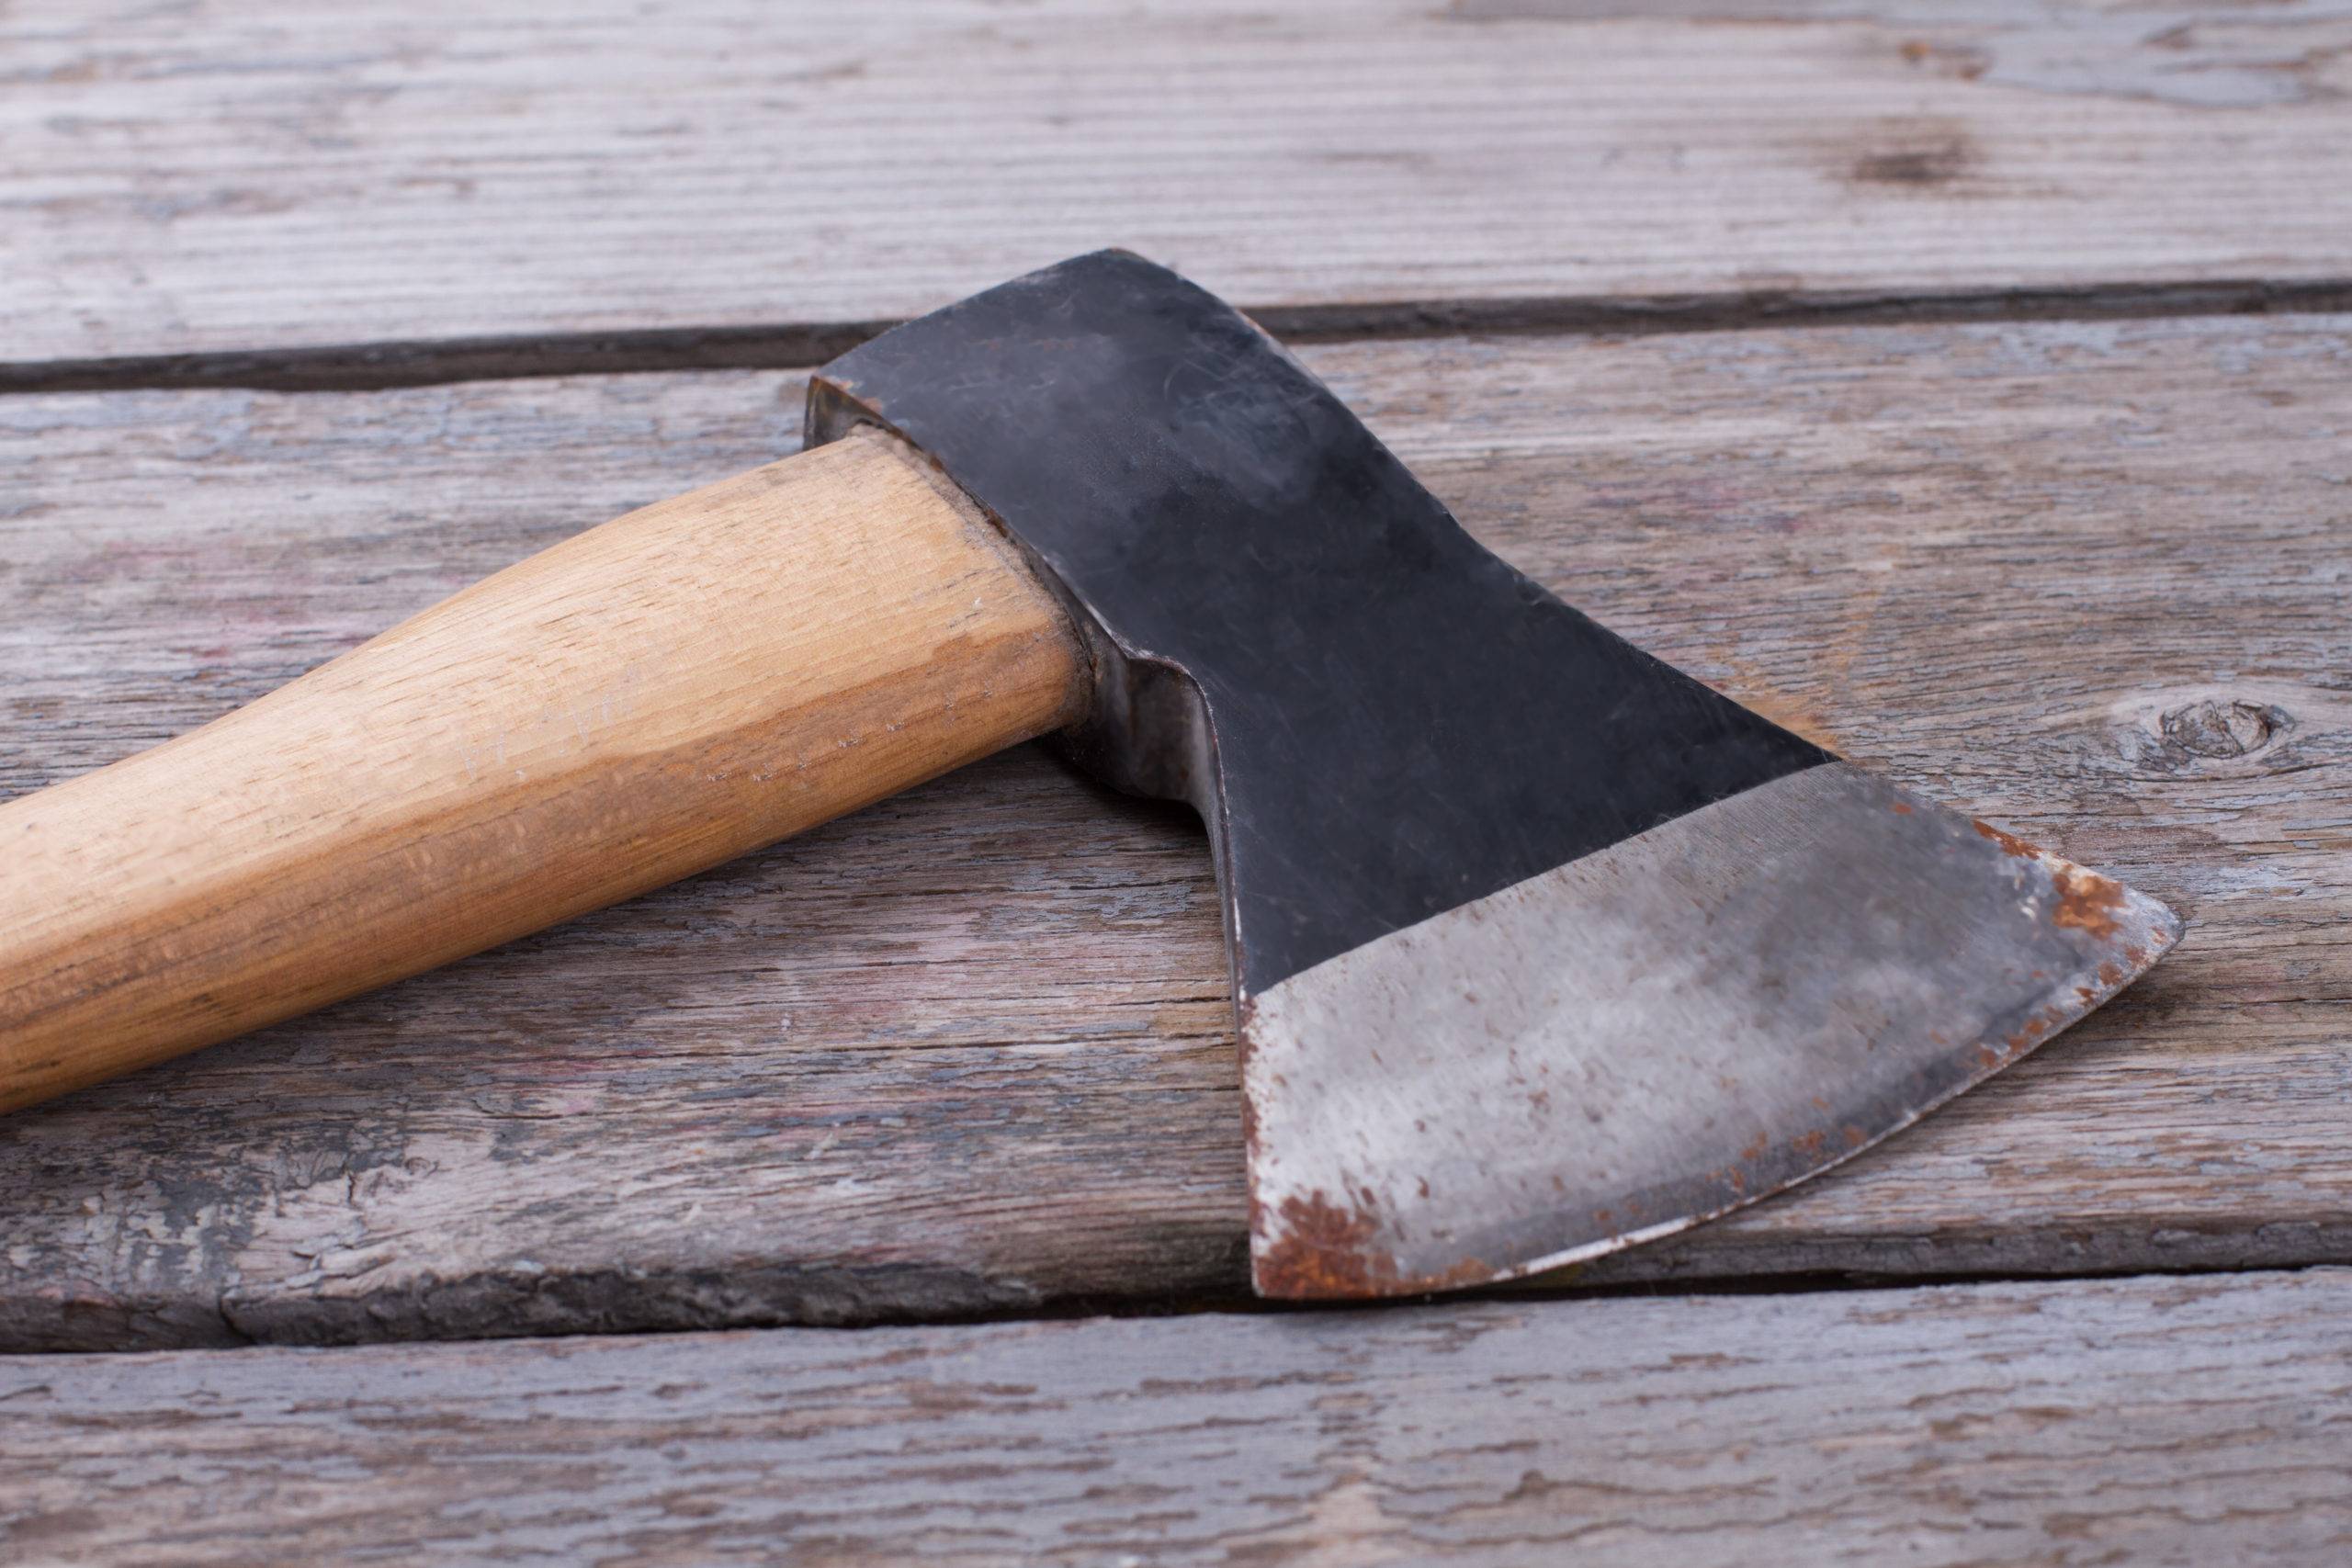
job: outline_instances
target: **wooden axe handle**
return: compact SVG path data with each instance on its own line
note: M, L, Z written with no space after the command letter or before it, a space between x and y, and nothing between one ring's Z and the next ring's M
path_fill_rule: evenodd
M1054 599L970 502L893 437L867 432L623 516L509 568L273 693L175 741L0 807L0 1111L26 1105L399 979L702 870L1076 718L1086 702L1086 655Z

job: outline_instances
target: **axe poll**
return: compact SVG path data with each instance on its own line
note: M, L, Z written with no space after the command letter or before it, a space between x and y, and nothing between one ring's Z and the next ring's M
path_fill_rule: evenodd
M1253 1279L1263 1294L1308 1299L1412 1293L1515 1277L1670 1233L1789 1185L1902 1128L2112 997L2177 940L2177 920L2157 902L1863 772L1634 649L1479 547L1330 391L1237 310L1136 255L1104 251L1030 275L880 335L814 378L803 454L609 522L517 564L195 733L0 807L0 1107L19 1107L329 1003L681 878L1017 742L1049 734L1113 784L1197 808L1219 871L1248 1120Z

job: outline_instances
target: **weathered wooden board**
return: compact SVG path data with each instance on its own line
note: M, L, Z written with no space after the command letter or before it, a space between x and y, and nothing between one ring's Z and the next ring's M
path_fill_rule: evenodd
M1518 1303L1325 1314L719 1334L234 1353L0 1359L0 1552L17 1564L318 1562L377 1557L408 1562L1132 1564L1602 1562L1690 1568L1764 1562L2324 1564L2352 1555L2352 1274L2324 1271L1777 1295Z
M309 0L16 0L0 22L0 349L14 384L57 382L76 360L261 351L230 365L80 367L80 375L481 375L487 367L788 364L844 324L908 314L1071 253L1119 243L1179 265L1285 326L1456 320L1565 321L1681 309L1710 314L1933 296L2016 301L2346 297L2352 227L2352 17L2328 0L2114 6L2023 0L1327 0L1283 6L959 0L858 6L739 0L312 3ZM306 360L293 349L379 344Z
M1627 339L1460 339L1316 349L1309 357L1494 545L1609 623L1792 724L2182 907L2192 925L2181 950L2107 1012L1930 1122L1804 1191L1589 1272L1613 1280L1860 1270L1898 1275L2351 1261L2352 633L2343 614L2352 500L2352 319L2278 319L1793 331ZM946 1315L1096 1299L1216 1301L1245 1290L1238 1100L1207 853L1185 813L1110 797L1037 752L1021 752L686 885L305 1021L0 1123L0 1337L19 1347L363 1338ZM788 449L800 390L791 375L735 373L463 385L360 395L158 392L0 398L0 792L33 788L193 726L520 554L612 513Z

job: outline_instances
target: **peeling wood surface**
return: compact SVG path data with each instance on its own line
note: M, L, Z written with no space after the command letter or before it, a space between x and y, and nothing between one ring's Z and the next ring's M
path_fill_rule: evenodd
M398 1539L401 1562L1137 1564L1601 1562L1689 1568L1767 1562L2323 1564L2351 1555L2352 1274L2043 1282L1786 1295L1486 1303L1327 1314L749 1333L209 1354L0 1359L0 1549L13 1562L163 1565L361 1560Z
M2342 611L2352 513L2352 319L1819 329L1625 340L1460 339L1317 348L1308 355L1489 542L1566 596L1674 661L1912 784L2167 899L2191 918L2181 950L2118 1004L1925 1125L1801 1192L1587 1272L1614 1281L1839 1271L2049 1273L2352 1261L2352 1149L2343 1135L2352 981L2352 643ZM1185 813L1114 798L1024 750L696 880L348 1005L0 1123L0 1340L18 1348L332 1340L949 1316L1113 1298L1214 1304L1246 1290L1238 1102L1207 852ZM0 795L38 787L191 728L546 542L790 448L801 384L788 373L481 383L369 394L114 393L0 398Z
M487 338L460 354L469 367L773 356L798 333L911 314L1030 267L1109 243L1134 246L1289 324L1405 325L1461 311L1487 321L1956 295L2050 298L2194 284L2242 301L2309 284L2345 286L2352 215L2352 14L2327 0L2119 7L2021 0L1322 0L1277 7L933 0L884 6L571 0L529 4L16 0L0 22L0 342L16 385L57 377L61 362ZM391 367L404 351L351 355L361 369Z

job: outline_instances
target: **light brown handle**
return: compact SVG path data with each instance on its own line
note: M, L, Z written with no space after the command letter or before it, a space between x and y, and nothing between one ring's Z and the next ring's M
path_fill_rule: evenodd
M356 994L687 875L1073 719L1084 700L1084 654L1054 601L971 504L890 437L865 433L619 518L517 564L243 708L145 753L0 807L0 1110L19 1107Z

